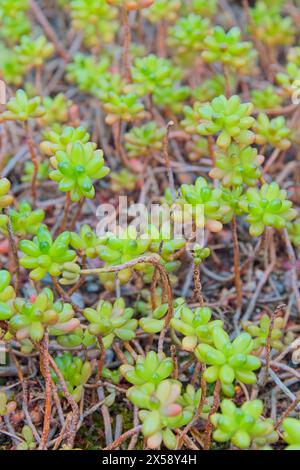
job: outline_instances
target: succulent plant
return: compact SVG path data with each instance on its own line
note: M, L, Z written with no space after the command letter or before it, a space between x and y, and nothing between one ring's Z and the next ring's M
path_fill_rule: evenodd
M139 101L139 97L134 93L121 94L117 94L113 92L109 92L107 95L107 99L104 103L103 107L107 114L106 118L105 120L107 124L112 125L121 120L126 122L130 122L134 120L139 120L143 119L146 115L143 104Z
M213 344L213 330L217 327L222 327L223 323L221 320L217 320L211 321L212 313L211 309L208 307L197 307L194 311L186 306L183 306L179 311L172 319L170 325L178 332L185 336L184 337L181 342L182 348L187 351L194 351L198 343Z
M159 87L162 88L170 88L173 86L174 82L181 79L182 73L180 69L174 66L170 60L159 57L153 54L150 54L145 57L136 59L131 69L132 78L134 85L133 89L140 97L153 92Z
M84 385L87 383L92 373L92 367L89 361L84 361L78 356L74 357L70 352L65 352L64 354L55 358L55 361L63 376L66 382L68 390L72 395L75 401L78 402L80 401L83 394ZM58 378L53 370L51 372L52 378L54 382L58 383Z
M81 226L79 234L72 232L70 234L70 244L74 249L79 250L85 254L89 258L96 258L98 255L99 246L103 243L101 240L91 228L87 223Z
M91 199L95 194L95 189L93 185L93 180L99 180L106 176L109 172L109 168L104 165L103 150L96 150L96 144L90 143L83 144L78 141L68 145L65 151L61 150L56 151L55 155L50 158L50 162L54 169L49 175L50 178L58 183L58 187L61 191L70 193L71 201L78 201L83 197Z
M160 384L164 380L168 378L172 373L174 368L172 359L167 357L160 358L156 352L150 350L145 357L141 356L137 356L136 365L134 366L128 364L124 364L120 366L120 370L121 374L125 377L127 381L134 385L139 386L150 383L156 386Z
M168 304L162 304L157 307L154 310L150 315L146 317L139 320L139 324L143 330L144 331L151 334L160 332L163 329L165 321L164 318L166 314L168 311Z
M276 5L268 5L262 1L256 3L255 7L250 9L250 12L252 20L252 25L250 25L251 31L264 43L270 47L280 45L282 46L292 44L296 31L290 16L282 16Z
M211 420L216 429L213 434L213 439L218 442L225 442L230 440L232 444L241 449L249 449L251 445L258 447L263 447L267 444L276 442L278 439L278 435L274 428L272 420L268 419L264 420L261 416L263 409L263 402L259 400L246 401L239 409L231 400L224 399L221 404L221 413L216 413L212 415Z
M271 321L270 317L265 313L260 319L258 325L252 322L247 322L242 325L244 330L252 336L254 340L254 350L258 350L262 347L266 347L270 331ZM285 347L282 341L284 325L284 319L281 317L276 317L274 320L274 324L272 330L270 339L270 343L271 347L280 351Z
M72 331L80 325L79 320L74 318L74 312L69 304L62 305L61 302L54 303L54 297L52 291L46 288L32 300L28 300L21 298L16 298L13 304L13 314L9 321L9 329L12 333L16 334L16 338L21 341L29 337L30 340L38 342L42 340L46 327L50 329L49 333L57 336L61 334L66 334Z
M161 88L157 87L153 94L153 103L161 108L168 110L169 108L173 113L178 114L182 112L184 105L185 100L189 97L191 93L191 89L187 86L173 86L175 87Z
M240 201L244 194L244 190L242 186L237 186L232 188L222 187L222 202L225 206L229 208L229 210L224 216L223 214L222 223L225 224L231 222L234 216L239 216L243 215L243 211L240 207Z
M209 175L211 178L220 180L225 187L231 186L231 187L243 185L244 184L248 186L254 186L261 175L261 165L264 161L264 157L258 154L257 149L249 146L249 147L240 148L237 144L233 143L225 150L221 150L216 153L215 166L210 172Z
M181 392L181 383L176 380L167 379L160 382L157 387L152 383L147 383L143 385L131 387L127 392L128 399L134 404L140 408L139 415L142 422L142 432L147 441L147 447L153 449L157 448L163 443L169 449L176 449L176 438L172 430L185 425L192 419L193 415L190 407L183 408L178 402Z
M38 166L37 181L44 181L48 179L49 175L49 160L44 160L46 161L42 161L38 162ZM33 177L34 171L34 165L32 161L26 161L24 166L23 175L21 178L22 182L31 182Z
M9 272L5 270L0 270L0 320L4 321L10 319L12 315L12 302L15 297L15 293L14 288L10 285L11 281L11 276Z
M196 100L200 102L210 101L214 98L219 96L225 93L225 79L223 75L217 74L203 81L200 85L193 89L193 95ZM232 84L232 78L230 83Z
M26 72L26 66L20 63L18 54L3 44L0 44L1 63L0 66L0 75L3 80L5 76L5 80L7 84L17 86L17 87L21 85L23 81L23 78Z
M54 48L53 44L47 41L46 37L42 35L36 38L34 38L28 35L23 35L20 40L20 42L16 47L15 45L15 50L19 57L20 62L25 65L28 69L36 67L41 67L46 59L52 56L54 52Z
M207 62L220 62L226 66L234 70L240 71L250 63L253 59L253 46L251 42L241 40L241 30L237 27L232 27L227 33L221 26L217 26L213 29L212 33L207 35L204 39L204 51L202 54L203 59Z
M204 41L210 31L210 23L207 18L203 18L197 14L191 13L185 17L180 17L173 26L170 27L168 31L168 45L176 50L176 59L186 62L194 61L197 56L204 48Z
M55 123L64 123L68 121L69 117L69 109L72 105L72 101L67 99L63 93L58 93L54 98L47 96L43 98L42 104L45 109L45 115L40 119L43 125L51 126Z
M286 126L286 122L284 116L279 116L271 119L264 113L260 113L257 118L256 122L253 126L253 129L256 134L255 140L257 144L261 145L268 144L272 145L272 146L281 150L287 150L291 145L291 130Z
M181 190L182 198L178 201L180 205L191 205L193 220L195 221L196 227L201 228L204 226L213 232L217 232L222 229L222 225L221 221L223 216L229 211L229 207L224 205L221 200L222 192L220 188L212 188L203 177L198 177L194 185L189 185L185 184L181 185Z
M14 233L21 237L32 234L36 234L45 216L45 212L41 209L37 209L33 210L30 204L26 200L22 200L19 205L18 210L12 209L8 212L12 227ZM2 230L7 234L7 230L6 223Z
M11 205L13 201L13 196L9 194L10 189L11 185L10 181L6 178L0 178L0 210L1 210Z
M300 219L298 219L293 222L288 224L288 231L290 239L295 246L298 247L300 246Z
M286 450L300 450L300 420L298 420L294 418L286 418L283 422L282 426L284 430L283 438L289 445L284 449Z
M15 401L9 401L9 400L5 392L4 391L0 391L0 416L4 416L11 413L15 411L17 405Z
M26 14L29 7L27 0L18 0L13 2L13 6L11 0L2 0L0 6L0 16L1 26L0 37L5 38L9 42L13 44L17 43L24 34L28 34L31 28L31 24Z
M137 186L138 181L138 177L132 173L126 168L122 168L119 172L113 172L110 174L111 184L111 190L116 193L120 193L123 190L129 191L133 191Z
M34 280L40 280L48 273L52 276L59 276L62 272L64 263L74 261L76 257L76 253L72 250L68 249L71 237L69 232L63 232L53 241L51 234L46 226L41 226L32 241L28 240L21 240L19 243L19 247L24 255L20 259L21 266L31 270L30 274L30 278Z
M129 132L125 134L125 144L128 156L129 157L146 157L150 155L154 152L158 152L162 150L163 146L163 139L166 132L164 128L159 128L155 122L151 121L146 124L139 127L133 127Z
M295 91L295 83L298 83L300 79L300 67L296 64L292 62L289 62L286 66L286 68L284 72L280 72L276 74L276 79L279 85L281 85L283 89L288 95L292 95Z
M138 323L137 320L133 319L134 310L131 308L126 308L124 298L119 298L112 304L107 301L100 301L97 306L96 310L92 308L86 308L83 313L86 319L90 322L89 328L89 334L97 336L102 336L104 345L106 349L110 347L115 337L117 337L124 341L129 341L135 337L135 332Z
M29 99L25 91L21 89L16 91L16 96L11 98L6 105L7 109L0 117L0 123L3 119L4 121L13 120L26 121L31 118L37 118L41 117L45 114L45 110L41 104L41 99L39 96Z
M24 425L21 432L22 438L22 442L18 443L16 449L17 450L22 450L20 451L28 450L32 450L36 449L37 445L37 444L34 439L33 433L29 425Z
M224 149L228 148L232 140L243 146L253 143L254 139L254 134L249 130L253 125L255 121L250 115L254 106L250 103L241 103L239 96L235 95L228 99L222 94L221 96L214 98L210 104L204 104L199 106L198 110L198 114L200 118L200 122L197 131L202 135L212 135L220 132L220 133L217 139L217 144L220 148Z
M191 7L192 11L200 15L210 17L214 16L217 10L218 4L217 0L211 0L207 3L206 0L192 0L191 5Z
M281 190L279 186L275 181L269 184L264 184L260 189L254 188L249 188L240 202L240 208L246 213L248 213L247 220L250 224L249 232L253 236L258 236L262 234L266 226L270 226L279 229L285 228L289 222L295 218L297 214L295 209L292 208L292 202L286 199L287 193L285 190Z
M257 357L251 354L254 346L254 342L248 333L243 333L237 336L231 344L228 334L221 327L217 327L212 330L212 338L213 346L206 344L199 344L195 350L195 355L199 361L210 366L205 370L204 375L205 380L210 383L220 380L223 392L227 396L234 396L234 390L233 382L236 379L243 383L251 384L256 382L256 376L253 371L261 367L261 362Z
M94 55L86 55L80 52L79 52L74 55L71 62L66 67L67 72L66 77L68 81L73 83L75 82L81 91L90 93L94 94L96 92L103 75L106 76L109 66L109 57L105 55L101 56L101 58L97 60Z
M255 108L263 110L264 109L273 109L281 105L282 101L283 101L283 97L279 95L277 89L273 85L269 84L266 87L260 90L259 89L255 89L251 91L251 100Z
M69 144L79 142L84 145L84 144L88 143L90 136L87 132L85 128L82 126L75 128L70 126L66 126L58 130L54 129L44 132L43 136L46 140L42 141L40 145L41 150L47 155L51 156L55 155L57 151L66 151Z
M181 0L155 0L153 4L148 8L143 10L142 14L152 23L157 23L160 21L165 20L171 23L175 22L178 16L181 6Z

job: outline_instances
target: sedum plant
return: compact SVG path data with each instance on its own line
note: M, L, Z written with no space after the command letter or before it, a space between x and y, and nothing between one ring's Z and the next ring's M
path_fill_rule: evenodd
M249 188L239 204L241 209L248 215L246 220L250 223L249 233L253 236L260 236L264 231L266 226L270 226L279 229L285 228L289 222L295 218L297 214L295 209L292 208L292 202L286 199L287 191L281 190L279 186L275 181L269 184L264 184L260 189L254 188Z
M247 322L242 325L244 330L252 336L254 340L254 350L258 350L263 347L267 346L271 323L270 317L265 313L260 319L258 325L252 322ZM279 351L281 351L284 347L284 343L282 342L284 323L284 319L281 317L276 317L274 320L274 324L272 330L270 339L270 343L271 347Z
M251 445L259 448L263 447L267 444L276 442L278 439L278 435L274 428L272 420L268 419L264 420L261 415L263 411L263 402L259 400L246 401L239 409L232 400L224 399L221 404L221 413L216 413L212 415L211 420L215 428L213 435L213 439L217 442L223 442L230 441L232 444L240 449L249 449Z
M127 151L128 157L132 158L141 157L147 157L153 153L162 151L163 145L163 139L166 133L165 129L158 127L154 121L151 121L146 124L139 127L134 127L124 136L125 142L125 146Z
M72 395L75 401L79 402L83 396L84 386L88 381L92 373L92 367L90 361L84 361L78 356L74 357L71 352L65 352L64 354L55 358L55 361L61 372L66 382L68 390ZM53 370L51 370L52 379L58 384L58 378Z
M111 184L111 188L112 192L117 193L119 193L124 190L125 191L132 191L136 189L138 182L138 177L132 173L126 168L122 168L119 172L113 172L110 174Z
M171 327L184 336L181 342L182 348L187 351L194 351L198 343L213 344L213 330L217 327L222 327L224 323L220 320L211 321L212 313L211 309L208 307L197 307L194 311L186 306L183 306L174 316L171 321Z
M20 451L31 450L35 450L37 446L37 445L34 439L33 433L29 425L24 425L21 432L22 437L23 441L17 444L16 450L22 450Z
M145 357L141 356L137 357L135 366L128 364L124 364L120 366L120 370L121 374L125 377L127 381L136 386L141 386L149 383L156 386L160 384L164 380L168 378L172 374L174 366L171 358L167 357L161 358L155 351L149 351Z
M130 122L134 120L139 120L143 119L146 115L143 104L139 100L139 98L137 94L131 92L126 94L117 94L113 92L108 92L106 99L103 105L104 110L107 114L105 120L107 124L112 125L116 123L121 120L126 122Z
M70 244L74 249L78 250L83 253L89 258L93 259L97 257L99 252L99 248L102 244L101 240L91 228L88 224L83 224L80 228L79 234L72 232L70 234Z
M152 314L145 318L143 318L139 320L139 324L141 327L143 331L150 333L156 333L161 332L164 326L165 321L164 318L168 310L168 304L162 304L155 308Z
M45 110L41 104L41 98L39 97L29 98L24 90L20 89L16 91L16 96L11 98L6 105L7 109L0 117L0 121L8 121L12 120L27 121L31 118L37 118L41 117L45 114Z
M156 388L153 383L149 383L139 386L131 387L127 392L128 399L136 406L140 408L139 415L142 425L142 433L146 439L147 447L151 449L159 448L162 442L169 449L176 449L176 437L172 430L184 426L192 419L193 415L190 407L183 408L178 402L181 392L181 383L176 380L167 379L160 382Z
M45 216L45 212L41 209L37 209L33 210L30 204L26 200L22 200L19 205L18 210L10 209L8 213L13 231L17 236L24 237L31 234L36 234ZM3 228L1 227L5 234L7 234L7 228L6 223Z
M42 104L45 109L45 115L41 118L41 122L43 125L50 126L56 123L64 123L68 121L69 117L69 110L72 104L72 101L67 99L63 93L58 93L55 97L45 96L43 99Z
M293 418L286 418L283 422L282 426L284 430L283 437L283 438L288 445L285 449L286 450L300 450L300 420Z
M95 150L96 144L90 142L85 144L78 141L68 145L65 151L59 150L50 158L50 162L54 170L49 172L49 177L58 183L58 187L61 191L70 193L71 200L77 202L83 197L91 199L95 194L95 189L93 185L93 180L99 180L106 176L109 172L109 168L104 165L103 150Z
M207 35L204 39L204 51L202 54L203 59L207 62L221 62L226 67L241 72L243 68L251 64L253 57L253 46L251 42L247 41L242 41L240 28L236 27L232 27L227 33L221 26L217 26L213 29L212 33Z
M11 285L11 276L9 272L5 270L0 270L0 320L5 321L11 318L12 314L12 304L15 297L15 293L14 289Z
M101 300L95 309L91 308L86 308L83 313L85 317L89 322L90 324L88 328L90 334L96 336L103 336L103 343L106 349L110 347L115 337L116 337L124 341L131 341L135 336L135 331L137 327L137 320L133 319L134 310L131 308L126 308L124 298L119 298L112 304L107 301Z
M34 38L28 35L21 36L20 43L14 48L19 57L20 63L25 65L28 69L33 68L37 68L41 67L46 59L52 56L54 52L54 48L53 44L47 41L46 37L42 35L36 38Z
M221 150L216 153L215 166L210 172L209 175L211 178L220 180L225 187L232 186L239 186L244 184L248 186L254 186L261 175L261 165L264 161L264 157L258 154L257 149L249 146L248 147L240 148L237 144L233 143L225 150Z
M177 18L181 8L181 0L155 0L150 7L142 11L142 15L146 18L152 23L155 24L161 21L165 21L165 20L169 23L174 23Z
M200 15L211 17L212 17L216 14L217 10L218 4L217 0L211 0L208 2L205 0L192 0L191 5L191 7L192 11Z
M275 108L281 105L283 100L283 97L279 95L278 91L273 85L269 84L266 87L260 90L259 89L255 89L251 91L251 100L256 109L264 110L265 109L270 110Z
M20 240L19 247L23 255L20 259L21 266L31 270L30 274L30 278L36 281L42 279L48 272L51 276L58 277L62 272L64 263L74 261L76 257L76 252L72 250L68 249L70 244L71 238L70 232L62 232L54 241L47 227L42 225L38 230L37 234L33 239L33 241L27 240Z
M11 190L11 185L10 181L6 178L0 178L0 210L4 209L11 205L13 201L13 196L9 194L10 188Z
M66 76L67 80L72 83L76 83L79 89L84 92L90 93L94 95L97 91L97 89L103 78L107 76L109 65L109 57L105 55L101 56L99 59L93 55L88 55L78 52L72 57L72 62L69 63L66 68L67 71ZM114 74L115 76L119 74Z
M200 118L200 122L197 131L202 135L213 135L217 133L220 133L217 139L217 144L220 148L224 149L228 148L232 140L241 145L245 146L254 142L254 134L249 130L253 125L255 120L250 115L254 106L250 103L242 103L238 95L231 96L228 100L223 94L221 96L214 98L210 104L204 104L199 106L198 110L198 114Z
M221 327L217 327L212 330L212 346L208 344L200 344L196 347L195 352L196 357L201 363L205 363L209 366L204 373L204 378L209 384L220 380L223 393L228 396L234 396L234 388L233 383L235 379L247 384L252 384L256 382L256 376L253 371L261 367L261 362L257 357L251 354L254 346L254 342L248 333L243 333L239 335L231 343L227 333Z
M45 328L49 328L49 333L52 334L52 329L55 336L62 334L66 334L72 331L79 326L80 320L73 318L74 312L68 303L64 308L60 302L54 303L54 297L52 291L46 287L35 299L28 300L17 297L13 304L13 312L9 322L9 331L14 334L19 341L27 339L38 342L44 337Z
M61 129L52 129L43 133L44 140L41 142L40 147L43 152L50 157L56 154L57 151L66 151L68 145L78 142L84 144L88 143L90 136L86 130L83 126L77 127L66 126Z
M290 239L292 242L296 247L300 247L300 219L298 219L293 222L288 224L288 231Z
M9 401L9 400L5 392L4 391L0 391L0 417L3 416L5 416L15 411L17 405L15 401Z
M291 145L291 131L286 125L285 119L282 115L271 119L264 113L260 113L253 127L254 132L256 133L255 142L260 145L269 144L278 149L283 150L287 150Z

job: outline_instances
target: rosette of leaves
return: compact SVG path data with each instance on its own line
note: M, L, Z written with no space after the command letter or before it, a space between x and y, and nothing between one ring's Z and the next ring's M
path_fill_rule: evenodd
M112 192L119 193L122 191L133 191L137 186L138 181L138 177L134 174L130 172L127 168L123 168L118 172L112 172L110 175L111 182L110 184L110 188Z
M17 43L24 34L30 33L31 25L26 13L29 7L27 0L2 0L0 6L0 15L1 27L0 36L5 39L12 44Z
M78 141L68 145L65 151L60 150L56 151L55 155L50 158L50 162L54 169L49 174L50 179L57 182L59 190L70 193L71 200L77 203L83 196L91 200L95 195L95 189L93 185L93 180L99 180L106 176L110 171L108 167L104 166L103 150L96 150L96 144L90 142L85 144Z
M19 204L18 210L12 209L9 210L9 215L14 234L21 237L32 234L36 234L45 216L45 212L41 209L37 209L33 210L30 204L26 200L22 200ZM3 228L3 232L7 234L7 227L6 224Z
M96 86L88 91L101 101L101 103L105 103L110 101L110 93L120 96L125 93L125 85L124 81L122 77L119 73L113 73L107 72L98 77Z
M180 122L181 125L188 134L192 135L196 134L198 129L199 123L201 119L200 113L201 103L197 102L193 103L193 107L189 106L184 106L183 111L184 115L184 119Z
M123 341L131 341L135 336L135 331L138 324L137 320L132 318L134 313L133 308L126 308L125 302L123 298L119 298L112 304L107 301L101 300L95 309L91 308L86 308L83 313L85 317L89 322L90 324L88 328L90 334L103 337L103 342L106 349L110 347L115 337L117 337Z
M199 387L197 391L192 384L188 384L185 391L178 400L178 403L182 405L185 409L186 407L190 408L194 415L198 409L201 398L202 392ZM206 418L212 404L213 397L207 397L203 406L202 410L201 417Z
M55 155L57 151L66 151L69 144L79 142L83 144L88 143L90 136L87 132L86 129L82 126L75 128L70 126L66 126L62 128L56 129L56 127L50 130L43 133L43 136L45 140L41 142L40 147L41 149L46 155L51 156Z
M283 100L283 97L279 95L276 88L272 84L268 84L263 90L255 89L251 91L251 100L256 109L270 109L270 110L280 106Z
M260 113L257 118L256 122L254 123L253 128L254 132L256 133L255 142L260 145L269 144L272 146L281 150L287 150L291 145L291 141L292 133L290 129L286 126L286 122L284 116L278 116L272 119L271 119L264 113Z
M273 423L271 419L263 419L261 415L263 411L263 402L259 400L246 401L239 409L232 400L224 399L221 404L221 413L212 414L211 421L216 429L213 434L213 439L217 442L223 442L230 441L235 446L241 449L248 449L252 446L260 448L267 444L276 442L278 439L278 435L274 428Z
M300 420L293 418L286 418L283 422L282 426L284 430L283 437L284 441L289 444L285 449L286 450L300 450Z
M37 180L40 181L44 181L48 179L49 175L49 162L50 161L47 160L43 161L39 161L38 163L38 167ZM24 167L23 174L21 178L22 182L31 182L33 177L34 169L34 164L30 161L26 161Z
M170 326L185 337L181 341L182 348L187 351L194 351L198 343L202 343L213 344L213 337L212 335L214 328L223 326L223 322L220 320L211 321L212 313L211 309L208 307L199 307L194 310L191 309L184 305L171 320Z
M153 103L158 106L164 109L170 109L173 113L178 114L182 112L184 105L185 100L189 97L191 93L191 89L187 86L173 86L175 87L162 88L158 87L154 90L153 97Z
M119 7L123 7L128 10L130 11L135 10L139 10L150 7L154 2L156 0L106 0L108 4Z
M21 432L22 440L22 442L18 443L15 450L19 450L23 451L28 450L32 450L36 449L37 445L34 439L34 437L31 429L29 425L24 425Z
M256 382L256 376L253 371L261 367L261 362L256 356L249 354L253 351L254 341L248 333L243 333L239 335L231 343L227 333L221 327L217 327L212 330L212 345L202 343L197 346L195 350L195 354L197 358L201 363L205 363L209 366L204 373L204 378L209 384L220 380L223 393L227 396L234 396L234 388L233 383L235 379L247 384L252 384Z
M264 184L260 189L254 188L249 188L240 202L240 207L243 212L248 213L247 220L250 224L249 232L253 236L258 236L262 234L266 226L275 227L273 228L280 229L285 228L289 222L295 218L297 214L296 210L292 208L292 202L287 199L287 190L281 190L279 186L275 181L269 184Z
M181 8L181 0L156 0L150 7L142 11L143 16L147 18L150 22L154 24L159 22L163 20L169 23L175 22L178 16L179 12Z
M250 9L250 13L252 21L250 24L250 29L256 37L269 47L273 48L278 45L282 46L291 44L294 40L296 31L291 16L282 16L279 8L275 5L268 5L262 1L256 2L255 7Z
M72 105L72 101L67 99L63 93L59 93L53 98L49 96L44 97L42 104L45 109L45 115L41 119L41 123L44 125L50 126L56 123L64 123L68 121L69 117L69 109Z
M144 358L144 356L137 356L136 362L135 366L128 364L124 364L120 366L120 371L127 381L134 385L139 386L150 383L156 386L164 380L168 378L172 374L174 367L172 359L168 357L161 358L155 351L149 351Z
M94 94L98 87L99 79L108 72L108 69L110 64L109 57L105 55L101 55L101 59L97 59L94 55L86 55L80 52L79 52L74 55L71 62L67 65L66 70L67 72L66 77L69 82L74 83L78 86L80 90L86 92Z
M217 8L218 4L217 0L211 0L208 2L205 0L192 0L191 5L191 10L197 14L202 15L208 17L213 17L217 11Z
M26 121L31 118L37 118L41 117L45 114L45 110L41 103L41 98L38 96L30 99L24 90L20 89L16 92L16 97L11 97L6 106L7 110L0 117L0 122L3 121L13 120Z
M73 0L70 2L71 10L72 25L75 29L83 32L84 42L87 46L96 46L100 42L101 44L106 43L110 43L114 40L115 34L118 28L118 24L115 20L117 16L117 9L109 7L106 0Z
M42 35L36 38L34 38L28 35L23 35L20 40L20 42L16 47L15 45L15 50L19 57L20 62L24 64L28 69L41 67L47 58L51 57L54 52L54 48L53 44L47 41L46 37Z
M295 83L299 83L300 79L300 70L299 66L292 62L291 62L287 64L284 72L280 72L276 75L276 79L279 85L281 85L286 93L291 96L295 91Z
M250 115L254 106L250 103L241 103L239 96L235 95L228 99L223 95L213 99L210 103L200 105L197 110L200 120L197 130L201 135L213 135L219 133L217 140L217 144L220 148L225 149L229 146L232 140L243 146L249 145L254 142L255 134L249 130L253 125L255 121Z
M52 237L47 227L42 225L33 239L33 241L27 240L21 240L19 243L19 247L23 254L23 255L20 259L20 264L25 268L31 270L30 274L30 278L34 280L41 280L48 272L51 276L58 277L62 272L64 263L74 261L76 257L76 252L69 249L70 239L70 232L63 232L53 241Z
M5 82L10 85L13 85L19 87L23 82L24 78L23 78L26 72L26 67L20 63L18 54L15 53L11 48L5 47L5 44L0 44L0 52L1 58L0 71L0 75L3 80L5 76Z
M15 297L15 293L14 288L10 285L11 281L11 276L9 272L5 270L0 270L0 320L5 321L10 319L13 313L12 308L12 303Z
M103 241L103 245L99 247L99 258L103 260L107 266L111 266L121 264L136 258L144 254L149 248L151 241L148 236L138 235L135 227L129 226L120 236L112 234L108 235L106 239ZM118 277L122 284L128 282L132 275L132 271L129 267L118 272ZM143 269L143 265L137 265L134 269ZM99 279L105 280L106 276L101 274Z
M84 361L78 356L74 356L69 352L65 352L64 354L55 358L55 361L63 376L66 382L67 388L72 395L75 401L78 402L80 401L83 394L84 386L88 381L92 373L92 367L90 361ZM58 378L54 371L51 368L51 376L55 383L59 384ZM63 396L63 391L61 393Z
M167 379L160 382L157 387L152 383L147 383L143 385L131 387L127 392L128 399L136 406L140 408L139 417L142 422L142 432L146 440L146 444L148 448L153 449L159 448L162 442L169 449L176 449L176 438L172 430L184 426L192 419L193 415L190 407L183 408L178 402L181 392L181 385L180 381Z
M225 79L223 75L217 74L205 80L198 86L192 90L194 98L200 102L204 102L209 101L216 97L225 94ZM230 84L233 80L232 77Z
M300 247L300 219L298 219L293 222L288 224L288 229L289 237L291 241L296 247Z
M192 209L192 216L197 228L202 228L205 226L210 232L218 232L222 229L222 225L221 221L224 215L229 211L229 207L225 206L222 202L221 196L223 191L219 188L212 188L209 184L203 177L198 177L194 185L183 184L180 188L182 197L178 201L179 205L190 205Z
M91 228L87 223L81 226L79 234L72 232L70 234L70 244L73 248L82 252L89 258L96 258L98 255L98 249L101 244L102 246L102 241Z
M66 304L67 306L63 308L61 302L55 303L53 293L50 289L46 288L34 299L28 300L21 298L16 298L13 304L13 314L9 321L9 330L15 335L18 340L29 339L38 342L42 340L46 328L50 327L50 335L52 327L54 335L58 329L58 335L69 333L79 326L80 320L73 318L74 313L70 305Z
M171 61L165 58L159 57L154 54L150 54L145 57L136 59L131 69L132 78L134 85L133 89L140 97L154 92L158 88L171 88L176 80L180 80L182 76L181 70L173 65Z
M266 347L268 340L270 331L271 321L270 317L265 313L260 319L258 325L253 322L247 322L242 325L243 329L247 332L253 337L254 341L254 350L258 350L263 347ZM282 341L284 325L284 319L281 317L275 317L274 322L270 338L270 343L271 347L279 351L280 351L285 347Z
M232 188L222 187L222 200L224 205L229 208L229 211L223 216L222 221L223 224L226 224L232 221L233 216L239 216L243 215L243 211L240 207L240 201L244 194L243 186L238 186Z
M211 33L206 36L203 41L204 49L202 56L206 62L220 62L231 69L236 71L240 71L251 63L253 59L253 44L248 41L242 41L241 32L237 26L233 27L227 32L220 26L216 26Z
M157 307L154 310L150 315L146 317L139 320L139 324L143 330L144 331L151 334L160 332L163 329L165 321L164 318L168 311L168 304L162 304Z
M0 391L0 416L5 416L15 411L17 405L15 401L9 401L9 400L5 392L4 391Z
M138 94L133 93L119 94L112 92L108 92L104 102L103 107L107 115L105 120L108 125L112 125L116 123L121 120L126 122L130 122L134 120L142 120L146 115L146 113L143 104L139 100Z
M179 59L185 62L189 62L194 61L197 56L204 48L204 40L210 32L210 22L207 18L203 18L197 14L191 13L185 17L180 17L173 26L170 27L168 31L168 45L176 50L176 59Z
M165 135L166 131L164 128L158 128L157 124L153 121L151 121L146 124L139 127L135 126L127 133L125 135L125 145L127 152L128 158L146 157L150 154L161 151L163 147L163 139Z
M214 179L220 180L225 187L229 187L240 186L244 184L248 186L254 186L261 175L261 166L264 160L264 156L258 154L257 149L250 146L242 148L233 142L226 150L219 150L216 154L215 163L215 167L210 171L209 176Z

